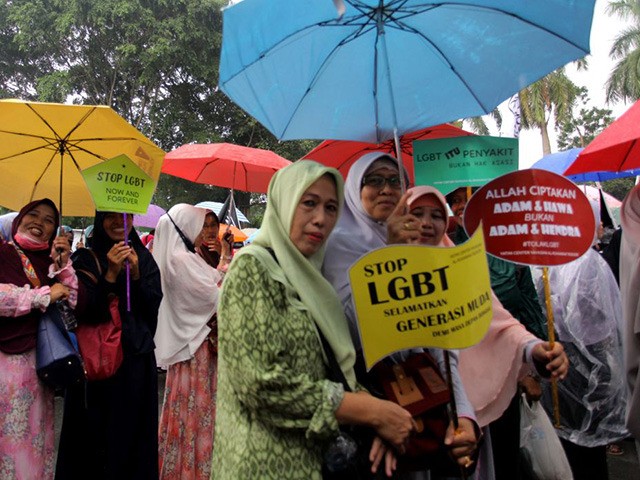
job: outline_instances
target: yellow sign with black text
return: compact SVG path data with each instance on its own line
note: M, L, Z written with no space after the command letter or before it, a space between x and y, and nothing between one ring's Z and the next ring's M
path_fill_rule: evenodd
M465 243L455 247L445 248L416 245L388 246L374 251L360 258L351 268L349 272L354 304L357 314L359 331L367 370L390 353L412 348L433 347L448 349L467 348L479 342L487 332L492 316L492 295L482 229L478 228L473 236Z

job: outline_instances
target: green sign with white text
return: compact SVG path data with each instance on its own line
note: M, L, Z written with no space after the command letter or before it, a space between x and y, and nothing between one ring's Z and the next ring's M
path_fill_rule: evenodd
M465 136L459 137L417 141L413 142L413 157L416 185L429 185L437 187L444 195L460 187L473 186L481 186L502 175L518 170L518 139L486 136Z
M145 215L155 189L155 184L151 178L126 155L120 155L105 162L100 163L86 169L81 172L94 201L96 210L137 214Z

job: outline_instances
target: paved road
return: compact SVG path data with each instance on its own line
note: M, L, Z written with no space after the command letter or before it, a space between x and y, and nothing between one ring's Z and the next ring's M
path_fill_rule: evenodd
M608 455L609 480L640 480L640 466L635 449L635 443L632 441L619 442L625 452L619 456L614 456ZM61 421L62 409L63 403L61 397L56 397L56 439L58 438ZM159 379L158 404L160 409L163 401L164 381L165 374L160 374Z

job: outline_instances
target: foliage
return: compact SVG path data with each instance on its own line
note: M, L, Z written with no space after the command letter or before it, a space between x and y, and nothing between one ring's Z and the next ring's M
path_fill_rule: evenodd
M577 115L572 115L564 121L559 124L558 145L559 150L563 150L586 147L597 135L613 121L612 111L608 109L603 109L596 107L586 108L589 101L585 87L580 89L580 99L582 107Z
M217 87L222 25L221 8L227 4L225 0L53 0L13 0L0 4L0 97L16 97L33 100L59 102L72 100L76 103L109 105L167 152L185 143L228 142L272 150L289 159L299 159L318 142L280 142L263 127L233 104ZM165 208L179 202L194 203L203 199L223 201L227 194L226 190L189 183L163 174L153 201ZM249 206L249 195L239 192L236 199L239 206Z
M618 61L611 73L607 82L606 94L608 103L620 101L627 102L640 99L640 2L636 0L616 0L609 2L607 10L610 15L616 15L622 19L631 21L631 25L621 30L615 38L610 51L610 56Z
M519 92L521 115L521 128L526 129L539 129L542 135L543 155L551 154L548 130L549 123L553 117L557 126L571 118L574 105L580 93L580 89L567 77L564 68L560 68L527 87Z
M626 194L632 189L635 183L635 177L629 177L625 178L622 178L610 180L602 182L602 189L616 198L621 201L625 198Z

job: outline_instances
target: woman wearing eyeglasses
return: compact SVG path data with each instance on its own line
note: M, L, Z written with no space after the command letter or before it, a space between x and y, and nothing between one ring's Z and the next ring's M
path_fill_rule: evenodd
M337 291L348 319L352 338L357 351L356 371L359 381L366 385L368 381L363 366L362 350L357 329L356 315L353 309L348 273L350 266L363 255L386 245L416 243L418 230L416 217L410 214L397 211L400 203L406 204L408 195L402 195L400 175L396 160L383 152L373 152L363 156L354 163L350 170L345 183L345 206L343 214L328 241L327 252L323 266L323 273ZM448 440L453 455L461 466L470 467L470 457L476 449L475 415L472 407L468 401L455 367L455 356L453 356L454 386L460 427L454 438L453 426L448 433ZM441 371L444 371L444 357L441 350L429 348L429 352L438 361ZM394 361L405 360L414 351L404 351L391 356ZM417 227L412 230L406 228L412 221Z

